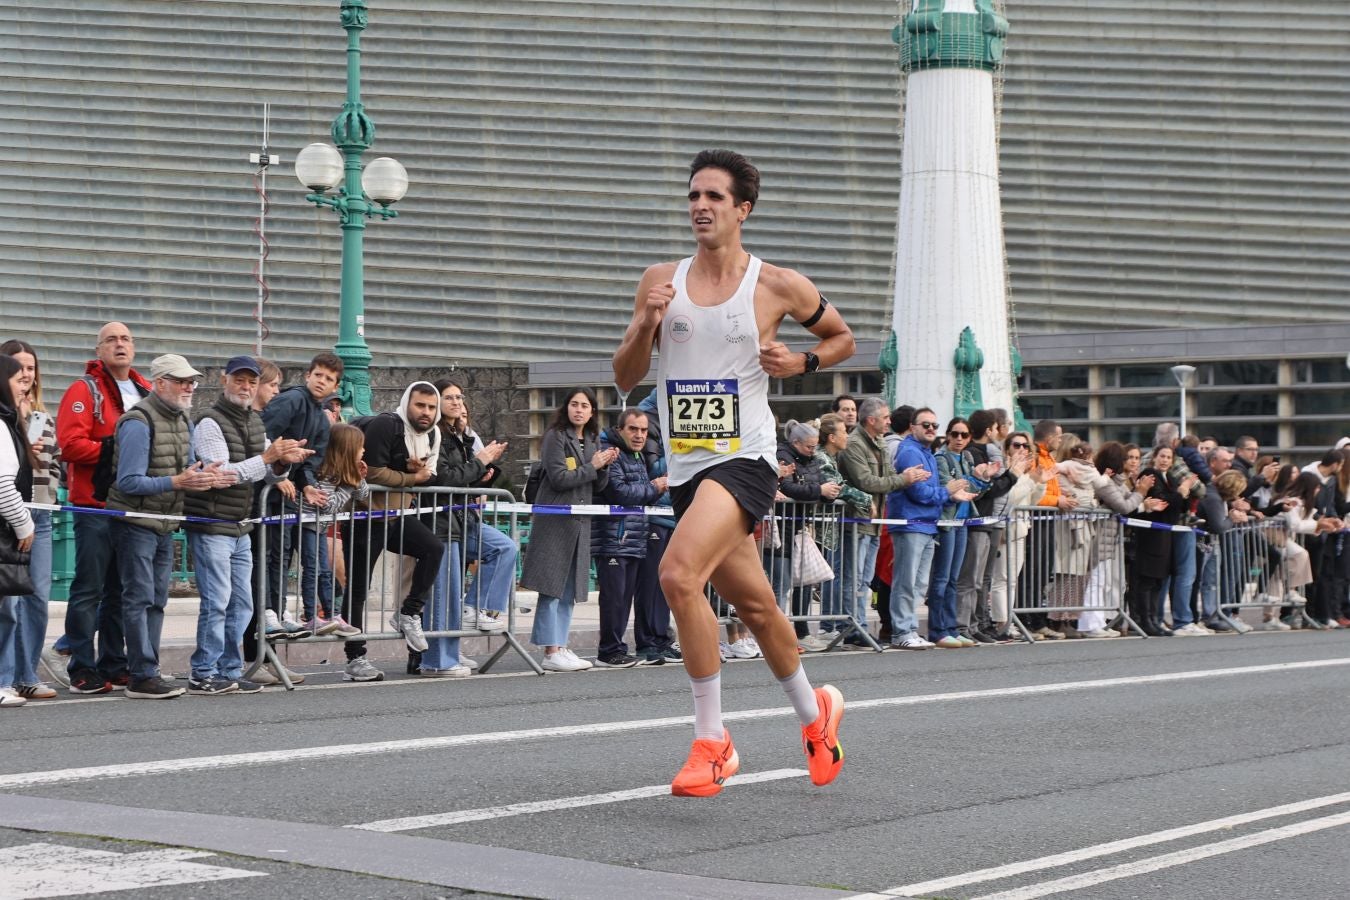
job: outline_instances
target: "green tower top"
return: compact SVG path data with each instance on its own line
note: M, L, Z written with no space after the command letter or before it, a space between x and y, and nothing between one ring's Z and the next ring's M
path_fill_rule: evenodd
M900 66L906 72L936 68L975 68L993 71L1002 64L1008 27L1008 21L994 9L993 0L974 0L975 12L943 12L947 0L913 0L912 9L892 31L892 40L900 45Z

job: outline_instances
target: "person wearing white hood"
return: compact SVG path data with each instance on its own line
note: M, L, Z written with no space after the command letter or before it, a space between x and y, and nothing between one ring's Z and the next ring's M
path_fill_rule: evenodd
M403 634L408 647L421 653L428 646L419 618L431 592L444 554L443 544L420 517L408 515L399 518L358 520L344 524L344 541L349 550L347 620L363 626L365 603L370 577L380 549L415 558L411 587L399 608L390 614L390 628ZM366 476L367 483L392 489L422 486L435 477L441 436L435 424L439 415L439 394L432 383L419 381L411 383L403 394L396 412L385 412L364 421ZM344 644L348 662L343 677L356 681L383 680L383 673L365 658L365 641L351 640ZM413 501L412 495L394 490L371 493L371 509L406 509Z

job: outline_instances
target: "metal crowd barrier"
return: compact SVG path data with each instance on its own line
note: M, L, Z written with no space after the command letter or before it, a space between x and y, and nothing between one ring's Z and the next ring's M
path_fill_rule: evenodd
M780 608L790 622L815 623L829 627L816 637L828 639L826 650L832 650L850 636L858 637L879 653L884 649L868 632L865 621L861 622L854 616L857 563L857 522L845 516L846 505L839 502L810 502L789 500L776 502L772 511L757 530L763 563ZM809 540L819 552L834 575L830 580L799 585L793 585L793 560ZM739 621L733 613L720 617L720 624Z
M1015 507L1008 512L1004 555L1010 619L1026 641L1034 643L1033 630L1024 619L1045 616L1073 620L1080 616L1065 617L1065 613L1097 613L1105 617L1101 627L1119 621L1141 636L1145 632L1129 615L1125 605L1125 567L1124 524L1113 511L1102 509L1062 512L1052 507ZM1035 620L1030 626L1040 627Z
M1250 609L1274 610L1273 616L1279 619L1281 607L1292 607L1300 622L1312 625L1312 619L1307 615L1305 599L1288 588L1289 562L1295 547L1305 553L1301 543L1289 532L1288 524L1281 515L1234 526L1219 536L1218 614L1232 625L1235 611Z
M395 550L415 548L433 534L443 547L437 575L446 585L466 585L470 559L481 555L464 546L465 536L476 533L481 552L482 530L509 521L511 541L519 548L519 531L513 495L500 489L426 487L387 489L372 486L369 502L351 502L343 509L325 512L302 502L281 514L280 495L269 485L259 493L264 520L255 530L254 563L257 656L245 673L246 678L267 662L272 664L287 690L294 688L274 649L278 639L287 644L405 639L388 626L389 615L400 607L415 576L416 560ZM500 637L503 641L479 667L485 674L509 649L517 652L538 675L544 672L516 637L515 575L513 570L502 614L508 618L504 632L490 634L471 626L424 628L426 638ZM263 611L270 608L280 616L290 610L302 624L320 614L327 620L339 614L361 633L348 636L336 633L292 639L267 634ZM461 602L478 613L493 600L482 595L481 582L475 578L475 587L462 596L444 596L445 609L437 609L426 618L449 625L458 620ZM453 517L461 547L457 572L451 572L452 554L443 551ZM478 528L469 530L476 515L488 519ZM435 590L426 596L427 609L435 604Z

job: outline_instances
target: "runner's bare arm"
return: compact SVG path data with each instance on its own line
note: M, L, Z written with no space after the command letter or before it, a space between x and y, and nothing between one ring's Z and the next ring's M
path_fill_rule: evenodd
M614 382L625 392L630 391L645 377L650 367L652 350L658 338L660 325L667 307L674 296L672 281L676 267L676 263L661 263L647 269L639 283L636 293L633 316L613 360Z
M811 281L795 271L765 264L760 279L769 289L775 307L770 310L772 325L768 332L769 338L761 340L760 365L770 376L782 378L803 374L807 365L805 352L790 352L784 343L772 339L776 334L777 324L785 315L798 322L807 321L821 310L822 295ZM817 321L807 329L821 341L811 351L820 359L820 368L825 369L849 359L855 351L855 342L851 331L834 305L826 305Z

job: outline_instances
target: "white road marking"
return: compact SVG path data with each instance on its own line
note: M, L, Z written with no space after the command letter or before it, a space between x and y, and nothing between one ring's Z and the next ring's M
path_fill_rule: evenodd
M670 783L611 792L450 812L384 820L346 826L347 828L390 833L555 811L641 799L670 794ZM778 769L763 772L738 774L727 782L727 787L807 776L808 771L800 769Z
M128 853L78 848L48 843L33 843L0 849L0 900L21 900L91 894L263 876L267 873L186 862L187 860L215 856L211 853L182 849L165 849Z
M0 790L110 778L174 774L311 760L344 759L360 756L559 738L587 737L694 724L692 715L635 720L577 724L560 726L351 744L328 745L189 758L158 760L0 775ZM1212 678L1350 666L1350 658L1328 659L1058 683L853 701L846 703L848 712L956 701L1017 697ZM729 722L795 716L791 707L775 707L724 713L723 720Z
M952 888L1013 877L1021 874L1059 867L1135 849L1174 841L1197 835L1224 830L1255 822L1350 802L1350 791L1229 816L1046 856L927 881L890 888L871 896L920 896L945 893ZM849 900L862 900L863 894Z
M1029 900L1067 891L1077 890L1099 884L1182 865L1208 858L1340 826L1350 825L1350 811L1287 825L1216 843L1184 850L1027 886L981 897L975 900Z

